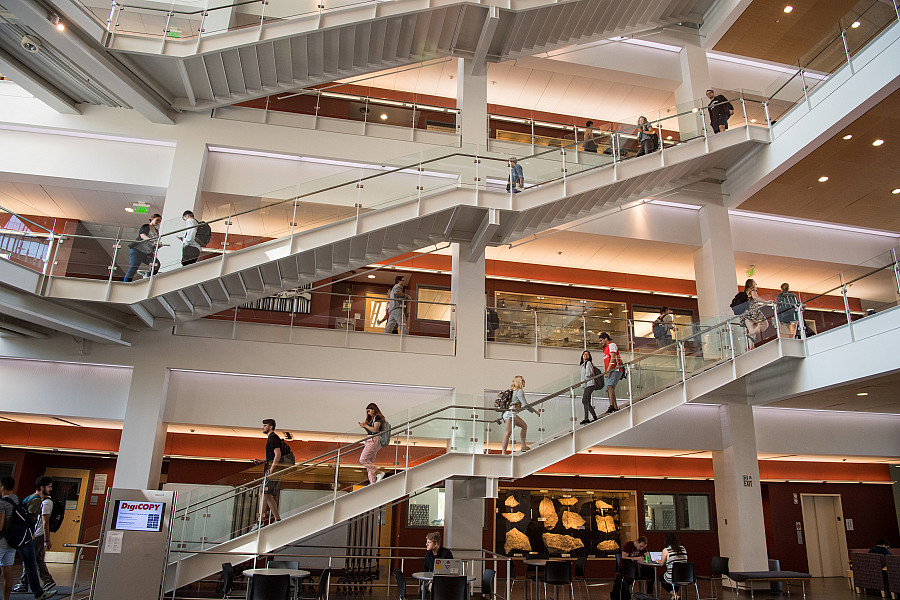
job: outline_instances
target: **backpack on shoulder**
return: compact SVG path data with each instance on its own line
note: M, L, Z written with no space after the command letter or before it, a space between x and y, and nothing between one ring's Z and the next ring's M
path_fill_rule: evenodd
M206 247L211 240L212 233L211 228L209 224L205 222L200 222L196 230L195 241L202 247Z
M662 317L658 317L652 324L652 334L655 339L660 340L666 337L665 335L667 330L666 325L662 322Z
M730 306L736 316L745 313L749 306L749 298L746 292L742 291L738 292L731 302Z
M3 534L10 547L14 549L20 549L33 540L34 536L34 521L25 504L21 502L16 503L7 496L1 499L13 506L13 510Z
M390 445L391 435L391 426L389 422L385 419L383 419L378 435L380 444L383 447Z
M50 533L54 533L58 531L64 522L65 514L65 505L62 500L55 498L51 498L53 506L48 522Z

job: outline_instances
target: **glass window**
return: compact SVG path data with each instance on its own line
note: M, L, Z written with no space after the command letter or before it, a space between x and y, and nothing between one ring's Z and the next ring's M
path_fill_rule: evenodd
M445 493L444 489L434 488L418 494L408 500L407 527L442 527L444 523Z
M646 531L711 531L711 526L709 506L709 496L705 494L668 494L657 493L653 494L644 494L644 518Z
M451 311L451 292L449 288L442 288L419 286L416 289L416 309L415 314L417 320L437 321L450 323Z

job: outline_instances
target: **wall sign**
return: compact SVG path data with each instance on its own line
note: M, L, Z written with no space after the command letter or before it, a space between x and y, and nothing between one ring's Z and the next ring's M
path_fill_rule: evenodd
M745 487L751 487L753 486L753 482L752 477L751 475L744 475L743 478L743 482Z

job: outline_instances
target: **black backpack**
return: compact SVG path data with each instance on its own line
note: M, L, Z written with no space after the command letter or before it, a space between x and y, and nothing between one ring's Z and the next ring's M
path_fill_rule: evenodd
M3 534L9 546L14 549L20 549L28 543L32 541L34 536L34 521L33 516L29 513L25 504L20 501L17 503L7 496L1 499L13 506L13 510L8 523L5 527Z
M494 404L496 408L499 408L503 410L509 410L512 403L513 395L513 391L510 389L499 392Z
M195 240L201 247L206 247L209 243L211 239L212 233L211 228L209 224L205 222L201 222L198 226L196 231Z
M57 498L51 498L53 506L48 522L50 533L54 533L59 530L63 523L66 509L63 501Z
M666 325L662 322L662 317L658 317L653 323L652 328L653 337L657 339L664 339L667 329Z
M749 305L749 298L746 292L742 291L738 292L731 302L730 306L736 316L744 313L748 309Z
M294 465L296 460L292 450L288 444L282 439L281 441L282 447L282 455L280 460L280 464L287 465Z

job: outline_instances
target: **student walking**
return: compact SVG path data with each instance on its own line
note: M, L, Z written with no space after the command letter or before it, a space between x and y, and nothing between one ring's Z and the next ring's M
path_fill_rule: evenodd
M798 309L800 302L796 294L790 291L788 282L781 285L781 292L775 298L778 318L778 322L788 327L789 337L793 338L796 334L799 318L799 313Z
M370 436L364 441L364 447L360 456L360 464L366 468L368 477L369 483L374 483L381 480L384 474L375 466L374 459L378 452L382 447L379 434L384 426L385 419L383 414L375 403L369 403L366 408L366 420L358 423Z
M530 449L526 442L527 430L527 425L523 419L517 414L526 403L524 388L526 383L524 379L520 374L513 378L508 391L511 393L502 392L500 397L509 398L509 402L503 401L503 405L504 411L502 415L502 419L505 425L505 431L501 446L501 454L506 454L509 441L512 436L514 426L520 427L521 450L526 451Z
M43 592L55 591L56 584L46 565L45 558L45 551L51 549L51 543L49 539L50 527L50 518L53 511L53 502L51 498L53 479L48 476L40 476L35 483L35 493L25 498L23 502L35 520L34 543L35 557L39 575L42 584ZM23 593L29 590L27 572L23 571L18 584L13 587L12 592Z
M602 384L602 378L599 371L593 366L591 353L585 349L581 356L580 364L581 380L584 381L597 376L585 385L583 392L582 402L584 410L584 419L579 424L584 425L597 420L597 416L592 403L592 394L596 389L598 385Z
M281 485L281 475L277 472L285 466L294 464L294 456L290 448L276 432L276 420L266 418L263 422L263 432L267 437L265 449L266 455L265 460L253 459L254 464L265 463L264 482L261 491L259 506L258 521L250 531L256 530L264 522L265 508L269 509L271 516L276 522L281 520L278 507L278 496Z
M129 244L129 268L123 279L124 282L132 282L141 264L146 262L150 267L150 274L154 275L160 270L160 261L155 256L159 234L158 227L162 219L161 215L156 213L139 230L138 236L135 241Z
M624 367L616 344L612 342L610 335L603 331L599 336L600 341L602 345L604 361L604 382L603 384L607 391L610 405L606 413L616 412L618 409L615 391L615 386L622 378L624 374Z

